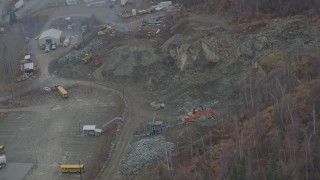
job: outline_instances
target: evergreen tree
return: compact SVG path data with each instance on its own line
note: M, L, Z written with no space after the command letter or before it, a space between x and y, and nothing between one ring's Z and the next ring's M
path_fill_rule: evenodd
M17 22L17 17L14 11L11 10L10 13L10 17L9 21L11 25L18 23Z

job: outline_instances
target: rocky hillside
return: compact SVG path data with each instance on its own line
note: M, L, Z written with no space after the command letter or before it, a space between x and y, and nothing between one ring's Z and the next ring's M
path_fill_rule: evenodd
M156 94L161 94L161 99L180 105L182 111L190 109L189 105L202 104L218 109L220 123L206 133L206 127L195 125L182 130L173 129L169 135L175 143L180 145L173 159L172 168L168 168L166 163L158 169L159 176L165 179L209 179L213 177L217 179L258 179L262 177L269 179L318 179L320 175L318 167L320 159L319 153L319 139L320 81L320 64L319 17L309 17L301 15L285 18L265 19L254 22L240 24L236 27L230 27L216 21L207 26L201 21L202 17L192 16L180 23L187 28L174 35L161 46L161 54L175 63L177 73L170 78L163 78L150 85L156 87Z

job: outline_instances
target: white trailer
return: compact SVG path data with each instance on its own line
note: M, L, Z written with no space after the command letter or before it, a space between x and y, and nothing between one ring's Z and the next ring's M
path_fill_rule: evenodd
M127 1L128 0L121 0L121 5L124 6L126 5Z
M160 2L157 4L163 7L167 7L172 5L172 1L163 1L161 2Z
M107 6L107 2L105 1L97 1L99 2L94 2L87 4L88 9L89 8L94 7L98 8L105 7Z
M16 11L21 8L24 4L24 1L22 0L20 0L16 2L14 6L14 10Z
M66 0L66 4L70 6L73 5L77 5L78 4L78 0Z

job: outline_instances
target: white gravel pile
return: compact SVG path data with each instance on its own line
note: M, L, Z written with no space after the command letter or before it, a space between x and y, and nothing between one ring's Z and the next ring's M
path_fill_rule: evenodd
M131 145L125 157L122 162L122 164L121 171L123 175L131 175L135 174L141 169L145 166L159 159L165 158L167 153L169 156L169 151L173 151L174 149L174 144L166 141L164 137L160 136L154 136L156 137L149 138L145 138L138 141Z

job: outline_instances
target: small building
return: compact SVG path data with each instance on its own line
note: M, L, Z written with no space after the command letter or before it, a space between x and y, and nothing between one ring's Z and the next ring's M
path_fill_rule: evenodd
M85 125L84 124L82 133L85 135L95 135L95 133L96 125Z
M50 28L52 29L49 29L45 31L43 31L39 38L39 46L47 44L56 44L57 47L60 43L60 39L62 34L62 31L56 29Z
M95 136L96 135L100 135L102 133L102 129L98 129L97 130L96 125L84 125L83 128L82 134L87 135L91 135Z
M163 121L153 121L155 122L150 122L146 124L146 131L147 135L152 135L161 134L162 132L163 125Z
M28 63L24 63L21 68L21 72L24 73L29 73L34 72L34 63L32 62Z
M71 6L72 5L77 5L79 0L66 0L66 4Z

